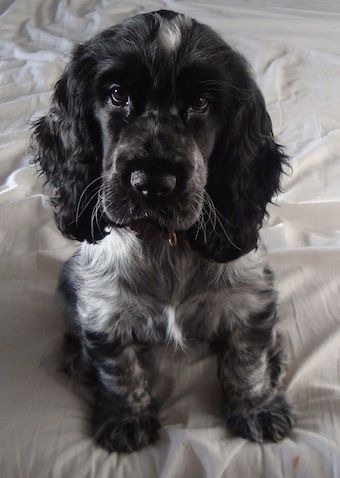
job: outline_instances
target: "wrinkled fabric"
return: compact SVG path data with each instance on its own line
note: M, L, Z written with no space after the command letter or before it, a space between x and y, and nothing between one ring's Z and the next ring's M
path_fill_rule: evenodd
M269 1L166 1L124 2L101 0L2 0L0 23L1 71L0 84L0 342L0 476L4 478L118 477L213 477L323 478L340 477L340 132L340 6L337 0ZM232 45L250 60L272 117L275 134L291 158L293 170L283 178L283 191L268 209L270 216L262 233L276 277L279 297L280 330L284 338L288 366L285 380L289 398L295 407L297 422L290 436L278 444L255 444L231 435L223 424L215 358L206 346L182 355L166 349L154 349L153 392L161 404L161 434L158 443L131 455L108 453L95 445L88 435L88 408L93 400L89 391L71 382L59 369L63 322L62 301L55 291L61 264L76 250L76 244L63 238L56 228L42 181L28 164L29 123L47 111L53 86L64 68L74 42L83 41L95 33L133 14L161 8L178 10L212 26Z

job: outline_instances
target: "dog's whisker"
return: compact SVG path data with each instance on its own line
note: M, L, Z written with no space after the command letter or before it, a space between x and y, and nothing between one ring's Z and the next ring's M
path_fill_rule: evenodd
M216 209L209 197L210 196L207 196L203 195L203 200L204 202L207 206L209 210L208 215L209 213L209 219L211 223L212 227L215 232L216 228ZM214 220L213 222L212 218L213 216Z
M95 215L96 223L97 227L103 237L103 232L100 225L100 220L98 220L98 213L101 207L101 193L102 189L101 187L99 191L95 208ZM101 217L102 219L102 214Z
M76 223L78 226L78 221L81 214L79 214L79 210L81 205L82 200L85 194L90 187L98 181L103 179L103 177L105 176L101 175L100 176L96 178L87 185L80 196L77 204L75 218ZM83 211L87 208L88 202L87 205L81 210Z
M211 223L214 231L216 231L216 226L217 222L218 222L223 233L229 243L234 247L239 250L241 250L240 247L235 244L232 240L230 236L227 232L221 220L218 216L219 212L216 208L210 196L206 190L202 189L203 193L202 199L204 204L208 207L208 219ZM207 242L206 229L206 225L204 222L204 228L202 228L202 232L206 231L205 232L204 239L205 244ZM199 232L200 226L196 232L195 239L197 239ZM211 214L213 214L214 218L214 222L212 221ZM222 219L226 221L226 220L222 215Z

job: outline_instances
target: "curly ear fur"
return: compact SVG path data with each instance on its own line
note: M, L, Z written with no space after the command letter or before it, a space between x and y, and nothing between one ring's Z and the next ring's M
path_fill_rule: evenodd
M209 206L203 209L203 219L206 225L206 232L195 225L190 234L191 246L202 255L217 262L226 262L237 258L257 247L258 233L266 213L266 205L279 190L282 167L287 161L282 149L274 140L271 121L266 109L263 97L247 70L245 61L240 56L237 60L240 74L234 85L239 85L240 97L234 97L225 108L225 122L210 159L208 181L206 189L215 207L215 219L211 220L212 212Z
M81 241L95 242L104 236L105 218L101 209L99 199L99 191L100 181L96 179L101 176L100 143L100 135L92 111L88 111L89 103L86 98L90 93L88 89L91 82L86 80L88 75L82 64L82 45L75 49L73 56L73 61L57 83L55 89L51 107L47 115L35 122L34 129L31 139L31 148L33 152L34 161L40 170L46 177L46 182L51 188L54 195L51 200L55 210L55 219L59 229L67 237ZM77 69L82 71L81 75L76 74Z

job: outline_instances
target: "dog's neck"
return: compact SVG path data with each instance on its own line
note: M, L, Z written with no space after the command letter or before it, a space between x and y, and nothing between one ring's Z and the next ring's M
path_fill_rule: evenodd
M175 231L171 231L166 228L162 228L161 226L154 222L146 222L136 221L131 224L128 228L136 233L141 237L145 237L149 236L155 239L158 237L160 241L167 241L171 247L177 246L177 234Z

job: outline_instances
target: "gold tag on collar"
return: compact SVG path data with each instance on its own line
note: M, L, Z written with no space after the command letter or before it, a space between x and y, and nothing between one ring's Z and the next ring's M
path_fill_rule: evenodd
M174 232L169 232L168 241L170 246L173 247L177 246L177 236L175 232L173 231Z

